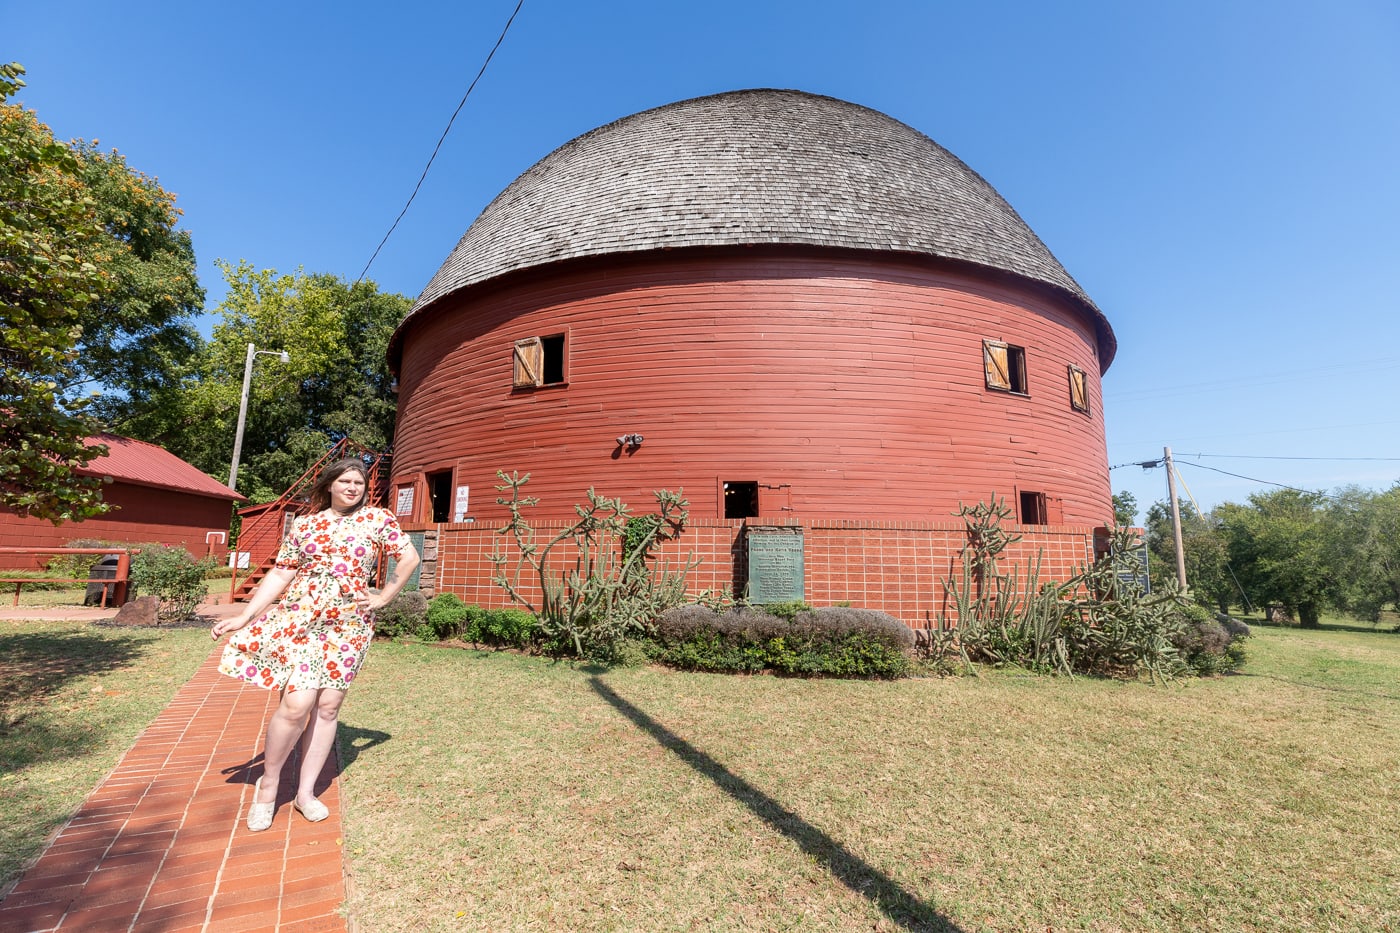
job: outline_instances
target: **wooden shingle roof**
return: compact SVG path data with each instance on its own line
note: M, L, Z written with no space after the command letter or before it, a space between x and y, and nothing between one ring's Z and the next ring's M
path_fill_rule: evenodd
M927 136L880 112L845 101L793 90L756 89L736 91L678 102L623 118L569 141L523 173L483 210L418 298L407 319L447 294L521 269L583 257L664 249L769 244L789 244L921 254L995 269L1050 287L1081 305L1097 325L1101 368L1109 364L1117 345L1106 318L1015 211L983 178Z

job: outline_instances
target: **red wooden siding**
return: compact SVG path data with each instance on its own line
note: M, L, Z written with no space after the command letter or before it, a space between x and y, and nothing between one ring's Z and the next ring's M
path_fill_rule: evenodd
M449 297L404 333L394 485L416 484L414 518L426 518L426 473L452 469L454 485L471 486L471 517L498 528L506 514L495 502L497 469L532 474L527 493L541 497L538 517L568 515L590 485L645 512L654 505L651 490L683 488L696 519L722 516L720 482L732 480L787 487L782 496L766 495L764 507L829 520L949 521L958 505L1003 496L1014 509L1018 490L1041 492L1058 502L1060 520L1074 525L1101 525L1112 513L1094 325L1067 301L1013 281L913 259L783 249L676 255L532 270L495 287ZM566 333L565 385L513 389L513 347L521 338ZM1026 348L1027 396L987 390L982 363L985 338ZM1071 408L1066 373L1070 363L1085 371L1090 413ZM642 434L642 446L619 448L618 435Z
M117 482L104 488L103 498L115 508L104 515L79 522L70 522L57 526L39 519L21 518L12 512L0 510L0 546L35 547L64 547L72 540L89 539L131 544L156 543L181 546L199 558L211 552L221 557L227 552L227 536L231 514L231 501ZM0 567L36 569L36 559L31 556L0 556ZM209 532L217 532L225 537L211 549L206 539Z

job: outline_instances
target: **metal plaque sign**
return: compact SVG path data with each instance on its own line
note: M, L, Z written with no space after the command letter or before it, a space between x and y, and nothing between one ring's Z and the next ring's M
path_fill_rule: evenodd
M797 601L805 598L804 581L803 536L801 528L784 527L773 531L750 529L746 537L748 554L748 600L754 604Z

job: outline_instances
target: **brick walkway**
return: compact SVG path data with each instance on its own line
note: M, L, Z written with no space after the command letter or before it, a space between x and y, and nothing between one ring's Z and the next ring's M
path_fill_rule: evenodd
M286 933L347 931L347 920L338 912L346 896L341 853L341 803L334 755L318 781L318 796L330 809L330 818L312 825L290 806L295 781L284 779L273 828L251 834L242 823L260 768L264 727L279 695L217 674L217 648L169 704L0 904L0 932L21 933L28 931L157 931L161 933L279 931Z

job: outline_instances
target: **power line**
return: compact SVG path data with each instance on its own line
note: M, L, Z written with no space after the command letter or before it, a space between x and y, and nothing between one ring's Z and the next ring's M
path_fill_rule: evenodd
M1310 490L1243 475L1200 464L1187 462L1185 465L1200 469L1207 470L1236 478L1311 495L1319 495L1325 498L1345 502L1351 502L1356 500L1343 496L1337 496L1316 490Z
M1178 457L1233 459L1283 460L1294 461L1381 462L1400 462L1400 457L1308 457L1257 455L1226 455L1198 453L1178 454Z
M416 197L430 169L458 114L485 71L503 41L513 22L523 5L524 0L519 0L516 6L496 42L458 104L435 146L419 179L405 205L375 250L354 284L359 285L375 259L404 216Z

